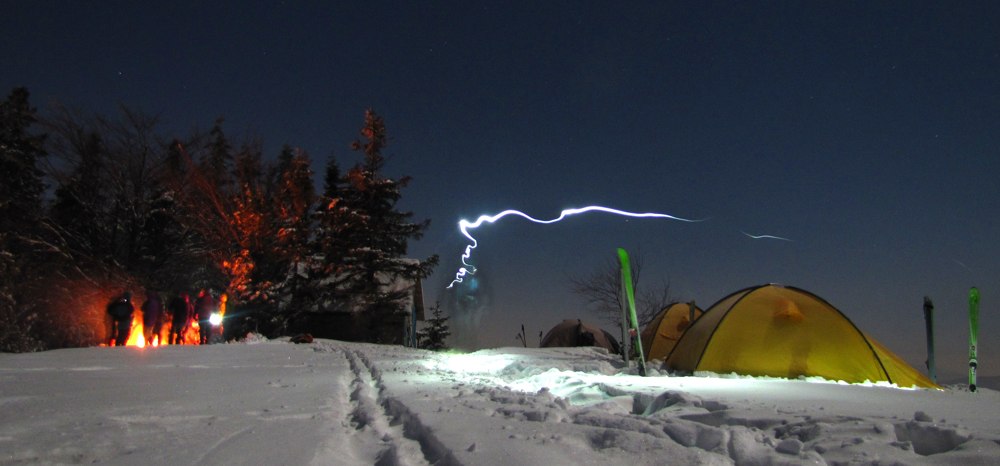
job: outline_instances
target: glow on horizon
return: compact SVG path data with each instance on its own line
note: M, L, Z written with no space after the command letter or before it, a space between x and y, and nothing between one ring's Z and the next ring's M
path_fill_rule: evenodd
M469 229L479 228L484 223L493 223L502 218L509 215L517 215L535 223L550 224L558 222L569 216L592 211L598 211L635 218L663 218L687 222L699 222L705 220L691 220L660 213L636 213L600 206L589 206L581 208L564 209L557 218L549 220L539 220L517 210L506 210L492 216L482 215L474 223L463 219L459 221L459 228L463 235L471 241L462 255L462 261L463 265L456 274L456 278L451 282L447 288L451 288L457 283L461 283L467 274L475 274L476 270L474 266L465 261L471 257L471 251L478 246L477 240L469 233Z

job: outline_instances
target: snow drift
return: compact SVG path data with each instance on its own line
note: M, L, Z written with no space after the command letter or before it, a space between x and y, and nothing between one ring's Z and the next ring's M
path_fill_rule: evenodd
M637 376L600 348L529 349L505 348L466 354L445 354L395 347L321 340L306 345L260 340L229 345L70 349L0 357L0 464L132 464L141 465L210 464L394 465L629 464L756 465L839 464L963 465L1000 463L1000 393L988 389L972 394L957 386L943 390L906 390L884 385L835 383L816 379L788 380L702 373L692 377Z

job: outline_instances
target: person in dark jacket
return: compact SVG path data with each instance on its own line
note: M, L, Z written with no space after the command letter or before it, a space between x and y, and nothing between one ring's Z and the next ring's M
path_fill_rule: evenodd
M163 304L157 292L153 291L148 291L146 300L141 307L143 314L143 326L144 338L147 345L152 345L154 338L159 336L162 328L163 318Z
M195 317L199 323L200 335L200 344L208 344L211 333L212 325L209 320L214 307L214 300L212 294L208 290L202 289L195 303Z
M172 315L172 325L169 340L169 344L183 344L183 340L192 319L193 308L190 302L188 294L181 294L172 298L168 304L168 310Z
M111 335L108 345L123 346L127 343L132 324L134 309L131 299L131 292L126 291L122 296L112 301L107 307L107 313L112 317L112 324Z

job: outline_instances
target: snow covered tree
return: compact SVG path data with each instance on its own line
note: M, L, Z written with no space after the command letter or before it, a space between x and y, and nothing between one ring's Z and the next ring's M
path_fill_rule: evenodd
M32 135L28 130L36 121L35 110L28 106L26 89L14 89L8 100L0 105L0 215L0 348L4 351L27 351L37 349L87 345L103 337L102 321L92 320L92 314L70 303L67 276L86 282L93 288L102 287L101 281L117 276L112 271L102 270L99 278L88 275L88 267L80 263L57 226L46 217L41 201L42 184L40 167L52 158L48 149L52 134Z
M269 191L262 167L259 146L251 142L242 145L235 156L233 164L224 164L232 170L224 174L205 172L212 169L211 159L222 160L212 155L220 147L230 147L229 141L220 141L221 129L212 134L213 144L202 145L198 137L194 137L182 151L186 173L175 173L169 182L180 209L179 220L187 227L195 231L205 246L202 253L213 267L225 276L223 283L201 283L195 287L222 286L236 304L255 295L266 295L267 283L260 283L258 287L250 287L251 275L257 263L272 247L277 231L272 215L273 205L266 195ZM196 165L194 159L202 161Z
M53 347L80 346L104 340L104 301L125 290L139 292L145 287L163 290L187 285L204 265L192 252L201 247L189 230L175 220L179 216L172 193L164 183L165 159L171 148L161 142L157 119L124 107L117 116L84 116L81 112L56 105L43 122L49 133L46 147L50 155L45 166L47 176L55 185L55 200L48 210L46 246L48 269L43 292L38 293L46 312L40 314L47 344Z
M272 209L270 216L276 236L265 255L257 262L258 266L251 278L254 284L270 284L267 292L277 298L272 314L272 321L284 331L288 322L306 307L312 296L311 290L304 286L312 260L308 244L312 231L312 213L316 200L315 189L312 180L311 161L308 153L286 145L279 156L277 165L272 169L272 175L268 182Z
M57 105L44 122L50 133L48 148L52 161L46 165L47 174L55 184L55 201L49 211L52 225L63 243L62 250L71 255L84 271L102 275L107 267L130 276L143 285L162 287L191 275L191 264L185 249L193 246L186 229L173 220L176 214L172 195L165 183L166 157L174 148L161 142L157 119L124 107L118 117L84 116L77 111Z
M29 92L23 87L13 89L7 99L0 103L0 351L7 352L29 351L41 348L41 343L31 335L31 331L35 315L26 301L26 286L36 280L38 264L33 260L34 238L38 229L38 214L41 209L41 194L44 188L41 178L42 174L36 164L46 154L43 148L44 136L31 134L28 129L36 122L35 111L29 104Z
M279 227L278 238L288 257L295 262L303 260L306 253L305 247L310 235L310 215L316 199L315 189L312 180L313 173L310 169L311 161L307 152L295 150L290 153L287 145L279 159L277 187L274 204L278 210L276 214Z
M193 137L174 157L168 153L167 164L173 174L171 184L182 213L179 220L196 232L205 245L203 254L224 277L221 284L205 284L224 288L230 299L230 306L241 308L240 318L232 320L227 328L239 332L254 330L273 337L285 333L288 321L302 308L301 302L309 291L300 286L312 260L308 242L311 235L311 214L316 198L308 154L286 145L274 163L263 160L260 140L254 139L234 145L220 128L221 119L207 136ZM223 175L207 173L217 163L229 172Z
M420 348L438 351L450 349L446 342L446 338L451 334L448 323L449 317L442 317L441 312L440 304L438 301L433 309L433 317L427 320L428 327L417 332Z
M331 185L331 178L339 171L334 164L327 167L327 182L317 215L318 229L313 242L315 253L322 258L317 268L317 283L321 286L319 302L338 302L355 311L358 318L364 320L372 335L376 334L381 321L404 312L403 302L408 293L404 291L387 291L387 285L399 279L411 279L428 276L438 261L437 254L422 261L405 260L408 240L421 238L430 222L410 223L413 213L397 211L396 206L401 197L400 189L408 183L409 177L394 180L385 177L382 170L385 162L382 151L389 140L381 117L369 109L365 116L365 123L360 132L364 139L353 142L352 149L364 153L364 161L354 167L337 183ZM375 336L376 341L392 338Z

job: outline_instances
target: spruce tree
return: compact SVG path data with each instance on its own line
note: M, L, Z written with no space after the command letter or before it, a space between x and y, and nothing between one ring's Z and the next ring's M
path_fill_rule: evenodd
M439 301L433 309L433 317L427 320L429 327L423 330L417 332L420 348L438 351L450 349L445 340L451 333L447 324L449 317L442 317Z
M96 132L91 132L79 143L79 163L73 170L68 179L61 183L55 191L56 200L50 212L53 221L59 226L68 246L73 250L84 252L93 257L105 257L111 252L104 250L107 242L107 232L98 227L98 220L106 215L102 208L107 197L104 193L102 187L107 185L102 179L102 167L105 158L102 137Z
M323 196L330 199L338 199L340 195L340 186L342 181L341 177L341 173L335 157L331 155L325 170Z
M41 209L41 194L44 188L36 162L46 154L43 148L44 135L31 135L28 128L36 122L35 111L29 104L29 92L23 86L12 90L6 101L0 102L0 351L5 352L31 351L42 347L41 343L31 335L33 315L25 304L26 290L37 277L39 261L32 257L30 239L36 235L38 227L38 214Z
M311 260L308 243L312 231L311 212L316 200L315 190L312 179L311 163L308 153L304 151L292 150L286 145L279 159L278 169L281 173L278 182L278 187L273 204L275 208L274 217L277 233L276 256L274 260L283 276L274 278L280 291L286 298L279 310L286 321L302 310L302 304L310 298L312 293L303 285L304 277L302 272L308 268Z
M385 177L382 170L385 162L382 152L389 140L381 117L369 109L365 117L365 123L360 132L364 139L353 142L352 149L364 153L364 159L341 178L342 186L330 181L339 170L334 163L327 167L327 184L317 217L319 229L313 243L315 252L323 258L319 266L323 298L353 310L366 325L373 340L392 341L394 337L378 335L381 323L403 312L406 291L388 291L386 286L400 279L411 280L429 275L439 259L436 255L421 261L405 259L409 239L420 239L430 222L410 223L413 213L397 211L396 206L401 197L400 188L405 187L410 177L395 180Z
M217 119L215 124L209 134L210 140L206 146L207 152L204 158L200 161L202 169L216 186L222 186L230 181L229 174L229 169L234 159L232 153L233 147L229 139L225 134L222 128L224 119L221 115Z
M42 174L36 165L38 160L46 155L43 145L45 135L31 135L28 128L36 122L36 110L29 105L29 91L22 86L12 90L6 101L0 103L0 231L7 232L17 231L28 219L36 218L41 206L41 194L44 188L41 178Z

